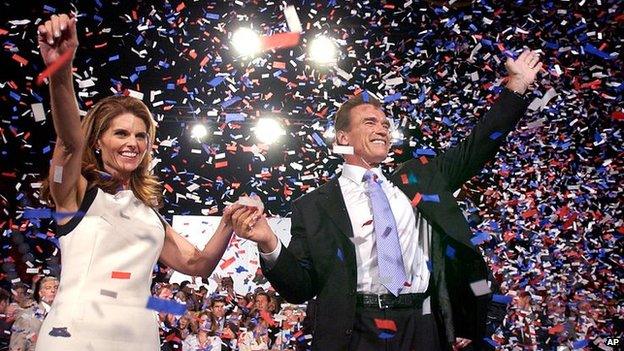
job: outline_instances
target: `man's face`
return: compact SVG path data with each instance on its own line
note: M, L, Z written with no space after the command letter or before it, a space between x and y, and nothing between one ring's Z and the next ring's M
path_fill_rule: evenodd
M54 280L50 280L43 283L40 288L39 293L42 302L43 301L47 303L47 304L51 304L53 301L57 292L58 286L58 281Z
M369 165L374 167L381 163L387 156L391 145L390 124L383 111L370 104L364 104L354 107L350 112L350 126L349 131L339 131L337 134L337 140L339 145L349 145L353 147L354 151L354 155L345 155L345 160L351 164L361 165L365 167Z
M213 315L218 318L222 318L225 314L225 305L223 302L219 301L217 302L215 302L212 308Z

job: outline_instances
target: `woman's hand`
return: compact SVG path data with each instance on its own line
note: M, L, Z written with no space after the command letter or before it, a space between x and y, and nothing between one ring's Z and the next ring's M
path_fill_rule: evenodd
M52 15L50 19L38 27L38 42L41 54L46 67L63 55L70 53L71 57L59 70L70 69L78 44L76 28L76 17L71 18L67 14Z

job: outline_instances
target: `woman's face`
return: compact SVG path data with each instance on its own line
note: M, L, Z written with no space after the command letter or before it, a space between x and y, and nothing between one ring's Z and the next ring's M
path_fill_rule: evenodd
M181 329L185 329L188 325L189 322L187 318L183 317L179 319L179 328Z
M113 118L109 127L100 137L97 143L97 147L99 148L104 170L113 176L124 179L128 179L133 171L137 169L144 157L148 146L148 138L147 127L143 120L136 116L130 113L124 113Z

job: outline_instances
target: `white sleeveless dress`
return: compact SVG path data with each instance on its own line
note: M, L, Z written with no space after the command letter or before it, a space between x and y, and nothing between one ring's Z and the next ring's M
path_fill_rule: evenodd
M158 351L160 346L156 311L146 309L149 296L153 268L162 250L165 235L164 226L156 212L139 201L130 190L121 191L113 196L97 188L92 188L86 193L79 211L85 215L77 215L58 229L61 254L61 275L59 289L50 311L41 327L35 351Z

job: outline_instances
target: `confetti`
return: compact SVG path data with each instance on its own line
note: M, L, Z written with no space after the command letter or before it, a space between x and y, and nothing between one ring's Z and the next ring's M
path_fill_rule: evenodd
M73 52L70 50L61 55L37 76L36 85L42 85L46 78L55 73L59 69L66 63L71 60L73 56Z
M71 335L67 329L69 328L65 327L53 327L51 331L49 333L50 336L59 337L71 337Z
M131 278L131 274L132 273L128 272L112 271L111 276L112 279L129 279Z
M170 313L176 315L182 315L186 313L187 309L186 305L170 300L162 299L157 298L150 296L147 303L146 308L160 312Z

